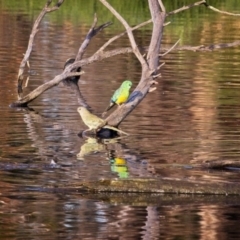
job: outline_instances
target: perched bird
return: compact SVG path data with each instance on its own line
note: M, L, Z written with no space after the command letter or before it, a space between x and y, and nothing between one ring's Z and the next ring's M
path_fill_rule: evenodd
M88 126L89 129L87 131L93 130L97 130L98 126L102 124L104 125L105 121L97 116L89 112L87 108L83 107L78 107L78 109L77 109L82 119L82 120L86 126ZM116 128L111 126L106 125L102 127L105 128L113 130L118 132L121 133L128 135L128 134Z
M92 130L97 128L100 124L104 123L104 120L95 115L88 111L88 109L84 107L78 107L78 109L77 109L82 119L82 120L87 127L88 125L89 130Z
M132 82L129 80L125 80L121 85L114 93L112 97L111 96L110 104L103 113L102 116L104 116L108 110L109 110L115 105L120 105L126 102L129 96L129 92L132 85Z

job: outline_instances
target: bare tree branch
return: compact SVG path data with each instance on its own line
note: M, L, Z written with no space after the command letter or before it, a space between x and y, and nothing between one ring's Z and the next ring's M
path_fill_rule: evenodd
M162 27L165 20L166 14L165 12L161 12L160 10L160 6L161 4L161 8L165 9L165 8L161 0L155 1L153 1L149 0L149 6L152 18L153 24L154 22L153 27L151 41L149 47L148 53L147 55L147 59L151 70L156 71L159 63L159 54L162 36L163 32L163 28ZM161 27L161 31L159 31L158 27ZM159 3L160 1L160 5Z
M102 4L106 6L114 15L124 26L127 32L132 48L134 53L142 65L145 65L146 63L145 59L143 57L140 52L138 48L134 37L132 31L132 29L122 16L105 0L99 0Z
M70 72L72 73L66 72L68 73L64 72L62 74L58 75L52 80L48 82L41 85L35 89L30 93L22 98L15 102L10 105L12 107L18 107L25 106L29 103L35 99L41 94L52 87L57 85L64 79L75 76L79 76L84 73L82 72Z
M107 124L113 126L118 126L125 118L143 99L149 91L152 84L153 76L158 67L159 63L159 57L160 45L163 32L163 26L165 18L165 13L160 11L160 6L158 0L148 0L149 6L153 21L153 33L149 47L148 53L147 64L143 62L142 67L142 75L138 85L132 93L129 98L127 102L121 106L110 115L106 120ZM130 34L129 38L134 36ZM132 51L134 52L136 56L136 52ZM102 1L104 0L99 0Z
M240 14L231 13L226 11L222 11L212 6L207 4L208 3L203 4L208 8L216 12L227 15L234 16L240 16Z
M95 13L94 17L94 21L84 41L80 47L78 53L76 57L76 61L81 60L85 51L85 50L90 42L91 38L93 37L100 31L112 24L111 22L106 22L108 23L103 24L97 28L95 28L97 23L97 16Z
M199 1L189 5L185 6L182 7L173 11L167 13L167 16L175 14L189 9L193 7L198 6L204 4L206 4L206 1L204 0L200 1Z
M125 35L126 33L127 35L127 31L123 32L113 37L106 42L95 54L99 54L101 52L108 46L113 42L119 38ZM149 20L137 25L136 26L132 28L132 31L137 29L148 24L152 22L152 19L149 19Z
M158 0L158 2L162 12L166 12L165 7L161 0Z
M240 14L231 13L226 11L222 11L210 5L205 1L207 0L201 0L203 1L199 1L189 5L185 6L182 7L173 11L167 13L167 16L175 14L189 9L196 6L203 5L208 8L212 10L213 11L223 14L234 16L240 16Z
M20 65L17 79L18 83L18 98L20 98L22 93L22 89L23 77L24 70L29 58L32 51L33 43L35 36L36 35L38 31L38 27L40 23L45 15L47 13L58 10L64 1L65 0L59 0L56 5L50 8L49 5L51 4L52 0L48 0L41 12L37 18L33 26L32 31L29 38L28 47L25 54L24 53L24 57L22 60Z

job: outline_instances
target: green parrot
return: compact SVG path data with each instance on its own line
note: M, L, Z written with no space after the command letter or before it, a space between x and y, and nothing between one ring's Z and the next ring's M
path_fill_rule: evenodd
M120 105L124 103L128 100L129 94L130 89L132 85L132 82L129 80L125 80L121 85L114 93L112 97L111 96L110 104L103 113L102 116L104 116L108 110L110 110L115 104Z

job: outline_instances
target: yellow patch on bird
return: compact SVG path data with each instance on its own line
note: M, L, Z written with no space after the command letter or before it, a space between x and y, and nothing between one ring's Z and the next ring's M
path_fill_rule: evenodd
M116 101L116 104L120 105L121 104L126 102L128 98L129 94L127 93L125 94L121 94Z
M126 165L126 160L122 158L114 158L114 164L117 165Z

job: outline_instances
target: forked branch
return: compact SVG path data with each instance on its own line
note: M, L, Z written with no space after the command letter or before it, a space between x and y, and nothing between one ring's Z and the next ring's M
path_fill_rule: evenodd
M147 63L141 54L138 48L134 37L132 31L132 29L127 22L106 0L100 0L100 2L108 8L121 23L122 23L126 30L132 47L134 53L138 59L142 66L143 65Z
M22 93L22 87L24 70L27 63L29 59L30 55L32 51L34 39L36 34L37 34L39 25L41 22L46 13L52 12L58 10L64 1L65 0L58 0L58 2L53 7L49 7L52 2L52 0L48 0L41 12L37 18L33 26L32 31L29 38L28 47L25 53L20 65L17 79L18 83L18 98L20 98Z
M159 56L161 40L162 36L165 17L165 12L160 12L160 2L163 9L165 9L161 0L149 0L149 6L152 17L153 23L153 31L148 53L147 62L142 56L134 38L132 31L132 29L124 19L113 8L106 0L100 0L121 22L124 26L128 34L129 40L131 44L133 52L140 62L142 66L142 75L138 85L132 93L129 98L127 102L112 113L106 120L108 125L117 126L122 122L125 118L143 99L149 91L153 82L152 81L157 69L159 64Z

